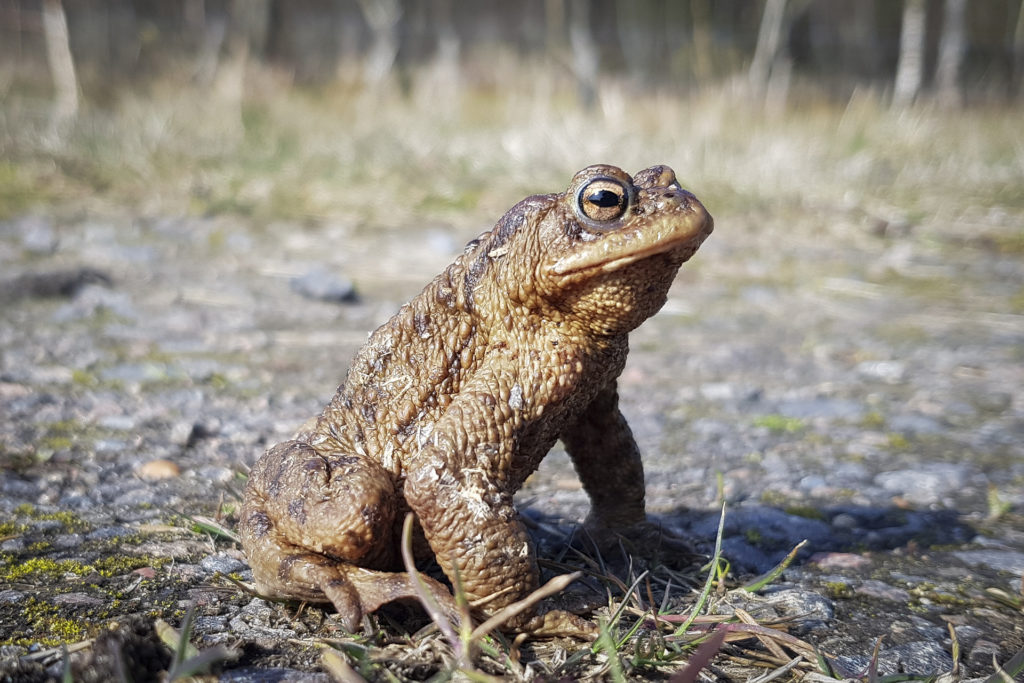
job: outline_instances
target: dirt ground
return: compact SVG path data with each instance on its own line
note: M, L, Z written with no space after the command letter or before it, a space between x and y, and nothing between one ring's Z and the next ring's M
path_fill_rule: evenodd
M258 182L282 175L282 192L299 193L302 175L283 163L246 174L210 165L195 168L192 185L131 195L152 170L94 194L66 152L51 170L24 149L4 163L25 186L48 179L71 194L10 209L0 227L0 655L0 671L14 680L44 680L61 672L61 643L71 647L78 678L102 681L120 652L138 681L170 666L170 650L156 642L153 626L160 618L177 627L191 604L197 606L192 641L199 649L231 648L214 664L222 680L289 680L322 669L321 645L332 643L365 678L417 680L452 669L452 653L441 637L415 634L424 616L399 607L358 638L343 635L328 611L256 599L223 577L249 578L240 546L204 517L230 530L244 474L265 447L285 438L330 398L360 342L445 265L462 245L528 192L560 191L577 168L599 160L627 166L668 163L716 216L716 232L680 274L663 311L633 334L631 358L621 379L622 404L645 455L649 508L668 527L694 537L711 553L723 500L726 504L723 550L731 568L708 612L735 620L738 606L766 625L789 618L788 633L818 650L839 676L864 676L878 644L878 672L986 677L1024 648L1024 163L1015 114L992 114L974 134L938 112L919 112L913 122L846 112L754 130L745 144L734 143L727 122L700 133L709 116L688 121L694 136L619 153L591 144L535 150L522 128L505 129L509 162L484 161L448 181L463 189L443 191L413 133L390 143L413 153L409 168L338 181L332 197L297 216L264 209L278 194ZM638 618L630 613L611 628L622 643L611 649L579 643L526 644L517 658L487 654L479 670L511 678L664 678L685 665L686 655L642 656L655 626L625 637ZM569 534L586 513L586 499L564 454L555 449L518 497L549 561L587 568L586 561L564 554ZM708 670L722 679L772 671L801 650L774 651L750 638L728 644ZM676 574L654 567L654 597L676 615L686 615L705 581L699 567ZM624 599L607 572L630 584L630 568L610 562L576 590L603 604ZM802 539L809 542L786 571L755 594L724 592L772 568ZM448 139L449 172L488 131L475 131ZM316 299L310 289L342 297L350 283L357 295L341 302ZM787 676L804 676L817 667L809 653ZM584 125L566 118L553 139ZM642 590L626 600L633 607L650 602Z

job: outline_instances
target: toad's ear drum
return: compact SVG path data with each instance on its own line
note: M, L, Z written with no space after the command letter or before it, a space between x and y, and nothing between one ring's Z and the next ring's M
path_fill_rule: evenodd
M606 177L600 177L593 180L582 188L577 195L577 209L590 222L601 224L617 220L625 214L629 204L629 193L626 187L618 180Z

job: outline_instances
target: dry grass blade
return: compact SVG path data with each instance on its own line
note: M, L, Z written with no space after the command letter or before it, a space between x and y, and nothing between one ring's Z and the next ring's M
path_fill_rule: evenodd
M1014 677L1024 673L1024 650L1022 650L1004 664L1000 666L993 655L993 662L995 673L987 679L984 683L1011 683L1014 679Z
M960 645L956 631L952 623L947 623L947 627L950 635L951 643L951 651L953 662L953 667L950 673L954 679L959 680L960 668Z
M575 572L571 574L561 575L553 578L524 598L507 606L474 629L470 636L470 641L475 641L483 637L502 624L524 612L546 598L560 592L566 588L574 581L581 577L583 572Z
M781 660L785 660L787 656L775 641L770 637L764 634L755 634L759 641L776 657ZM743 609L737 608L735 611L737 617L744 623L750 625L759 625L757 621L747 612Z
M460 665L468 654L464 652L461 641L428 586L422 579L416 567L412 552L412 536L413 514L408 512L403 524L401 551L403 562L411 580L411 584L420 602L430 617L451 645L457 656Z
M96 639L90 638L76 643L50 648L22 656L20 659L26 661L44 662L56 656L60 656L65 649L69 654L77 652L91 647Z
M199 651L184 638L180 632L165 621L158 618L154 624L154 628L159 638L175 655L178 659L182 660L196 656Z
M250 595L272 602L288 602L288 600L267 597L260 594L253 586L231 576L226 574L215 572L212 578L214 581L219 578L226 580L242 591Z
M785 644L800 654L814 655L814 648L808 643L787 633L757 624L733 623L717 627L729 634L738 633L746 637L755 636L759 637L763 636ZM787 658L784 654L780 659L784 660Z
M872 655L867 672L867 679L868 683L878 683L878 660L883 637L879 636L875 642Z
M321 662L324 668L334 681L341 683L366 683L366 679L359 675L337 651L329 647L325 647L321 654Z
M748 682L749 683L768 683L786 674L800 664L804 659L801 655L794 658L779 668L767 673Z

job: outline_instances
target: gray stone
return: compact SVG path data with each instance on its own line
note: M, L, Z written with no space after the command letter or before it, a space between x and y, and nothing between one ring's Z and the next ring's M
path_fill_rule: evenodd
M137 320L139 316L130 296L125 292L111 289L107 287L95 284L90 284L81 288L73 300L64 304L53 313L53 320L58 323L62 323L91 318L101 311L107 312L125 320Z
M147 486L139 486L115 497L112 502L114 506L135 507L142 505L155 505L162 502L166 503L170 503L172 499L166 498L161 499L161 495L155 487Z
M912 414L895 415L889 419L888 424L889 428L894 431L907 434L933 434L941 432L943 429L942 425L936 420L932 418L920 415Z
M858 527L859 522L855 516L847 513L839 513L834 516L831 521L832 526L838 529L854 529Z
M916 641L897 646L884 651L879 657L879 673L890 674L899 672L923 675L930 674L938 674L950 672L953 667L952 657L942 644L934 641Z
M57 249L59 241L52 222L49 218L36 215L26 215L16 220L17 230L20 234L22 247L28 252L39 255L53 253Z
M890 626L890 631L896 642L903 642L919 640L925 638L936 641L942 641L948 634L948 629L936 625L918 615L911 615L907 618L893 621Z
M24 539L20 537L16 537L0 542L0 551L12 553L22 552L26 546Z
M96 529L89 533L86 538L91 541L100 540L107 540L129 536L136 533L133 529L121 526L109 526Z
M101 428L117 431L130 431L135 430L138 424L137 418L133 416L125 414L126 415L113 415L107 416L99 420L98 424Z
M175 563L174 565L166 569L167 573L177 577L183 581L188 582L193 582L202 580L207 578L209 573L199 565L183 563Z
M905 363L898 361L865 361L858 364L856 368L857 372L863 376L872 379L880 380L890 384L896 384L902 382L906 375L906 368Z
M903 589L890 585L878 580L870 579L862 582L855 590L856 593L869 597L905 604L909 601L910 597L909 592Z
M834 398L819 397L808 399L797 399L785 401L778 404L777 409L780 414L790 418L809 419L819 418L832 419L857 420L863 417L865 411L861 404L850 400Z
M972 567L985 566L998 571L1003 571L1018 575L1024 575L1024 552L1011 550L987 549L979 550L955 551L953 555Z
M214 633L224 631L228 625L228 621L227 617L221 616L200 616L195 618L194 627L197 633Z
M222 554L208 556L202 559L199 564L204 569L209 572L219 572L222 574L230 574L241 570L246 567L245 563L231 556Z
M338 303L352 303L358 301L358 296L353 282L335 274L325 266L316 266L303 275L290 279L290 285L293 291L305 297L316 300Z
M286 668L264 668L245 667L228 670L220 674L218 680L223 683L332 683L333 679L328 674L304 671Z
M880 473L874 478L875 483L891 493L900 495L912 503L925 506L937 503L955 491L964 487L975 472L971 466L952 463L931 463L915 468Z
M955 626L954 629L961 649L969 650L981 636L983 632L978 628L968 624Z
M980 638L975 641L968 654L967 661L971 666L982 670L987 670L991 669L993 660L999 661L1001 650L998 644L989 640Z
M903 673L920 675L946 673L952 670L952 658L942 645L928 641L914 641L879 651L876 672L881 675ZM863 655L846 655L837 657L836 662L844 675L856 677L862 676L871 664L870 654Z
M16 604L21 602L27 598L27 595L23 592L11 589L9 589L0 591L0 604Z
M765 595L766 602L775 608L783 617L799 617L798 628L799 633L826 628L835 615L833 602L818 592L800 588L790 588L770 592Z
M52 602L59 604L73 605L78 606L93 606L105 604L105 600L92 595L80 592L72 592L55 595L52 599Z
M69 549L74 548L80 545L85 541L81 534L74 533L72 534L62 534L53 539L53 547L59 549Z
M100 370L98 376L105 381L123 382L129 384L138 384L164 382L176 379L184 379L184 374L164 363L150 362L132 362L117 365Z

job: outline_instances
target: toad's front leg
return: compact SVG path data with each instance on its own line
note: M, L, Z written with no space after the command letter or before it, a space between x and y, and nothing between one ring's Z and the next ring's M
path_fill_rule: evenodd
M661 559L677 566L686 566L698 559L688 541L663 531L658 525L648 520L645 511L645 487L643 466L640 453L628 424L618 408L617 388L613 382L601 390L580 417L560 434L591 503L591 510L584 527L602 552L613 552L623 542L629 550L641 556Z
M513 504L513 492L505 484L515 441L508 432L516 428L505 404L504 408L488 393L463 391L435 426L428 445L408 462L403 495L418 518L439 564L454 584L457 578L470 601L490 597L484 608L489 613L527 596L539 586L539 572L533 543ZM543 606L536 612L530 611L506 624L516 630L540 636L567 635L589 637L595 634L593 625L576 615L560 610L544 610Z

